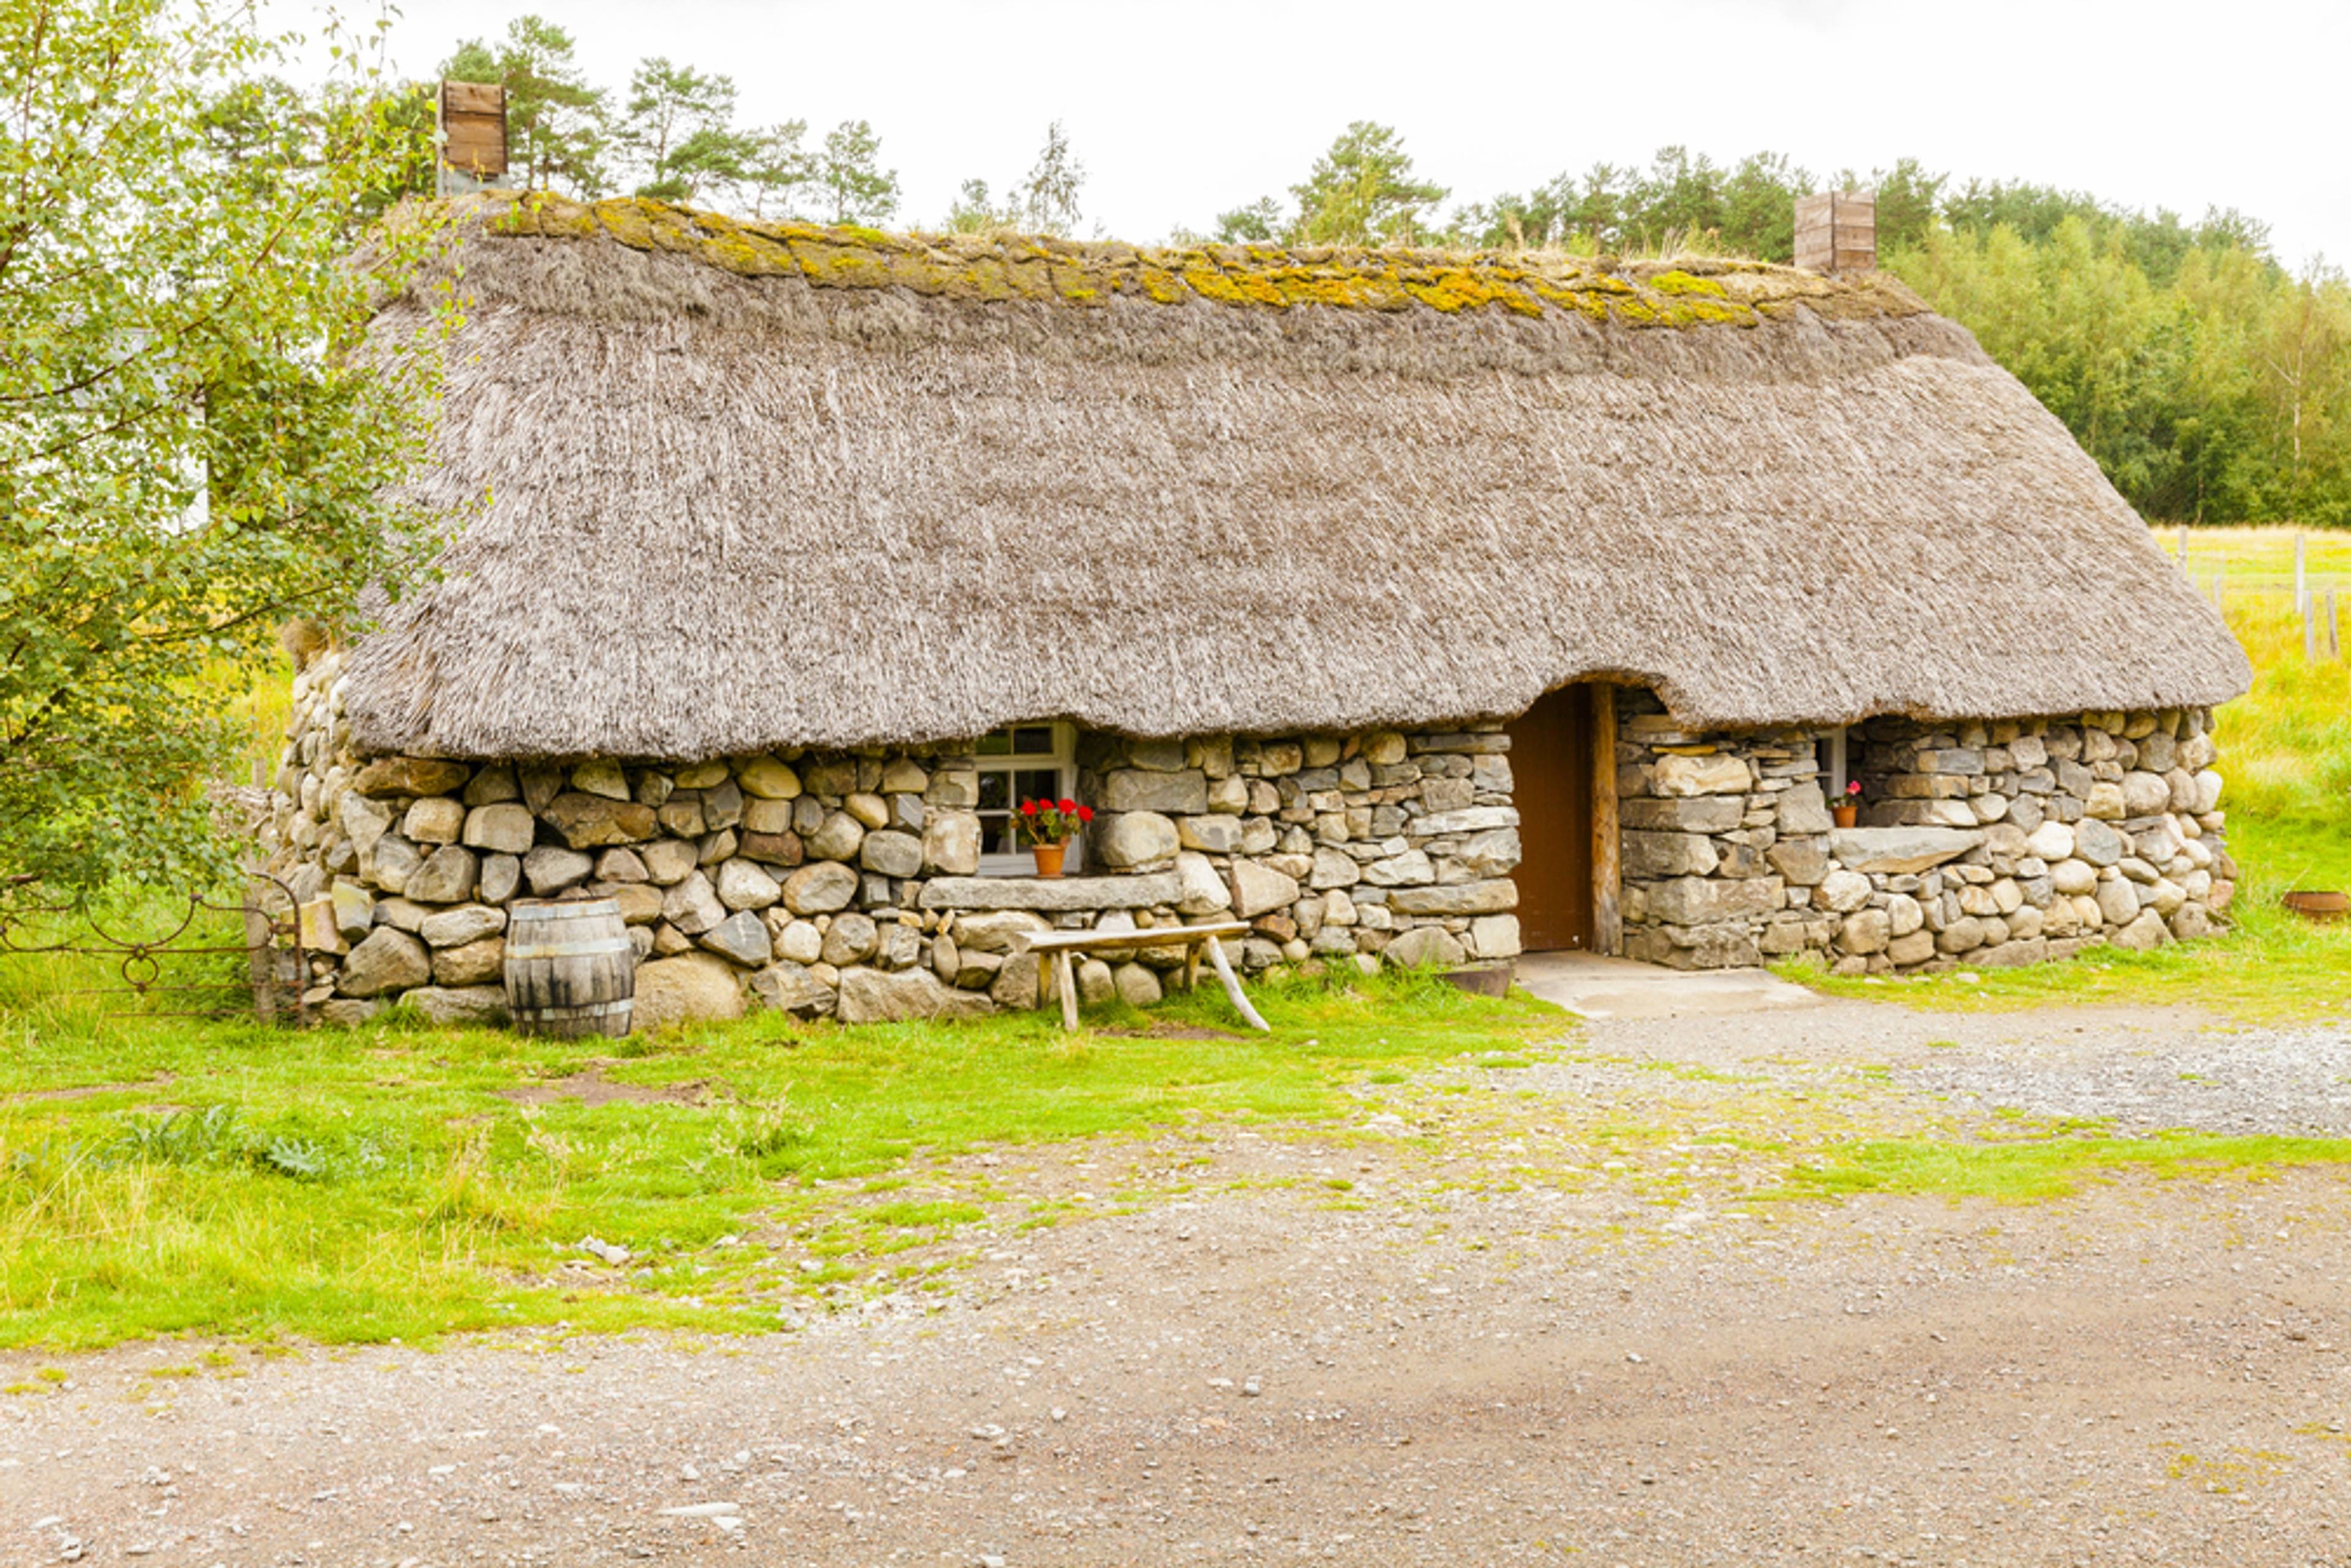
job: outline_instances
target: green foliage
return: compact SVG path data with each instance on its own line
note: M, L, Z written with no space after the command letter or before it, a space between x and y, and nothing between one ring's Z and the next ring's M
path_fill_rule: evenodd
M429 353L359 351L371 281L345 264L355 213L400 177L405 154L377 65L354 39L338 38L330 157L309 157L312 141L264 128L287 99L264 74L282 51L237 10L145 0L26 0L0 18L0 887L36 879L56 892L129 877L178 877L221 865L205 787L241 737L193 671L210 661L257 670L277 624L292 615L346 616L363 584L409 577L432 541L384 496L419 454L433 394ZM382 235L376 259L392 271L415 261L433 236L413 224Z
M1019 209L1009 202L1000 207L994 203L988 182L975 178L965 181L942 225L945 232L955 234L990 234L1016 228Z
M1001 208L993 204L989 183L980 179L966 180L942 226L949 233L984 234L1012 230L1066 237L1074 233L1080 222L1079 194L1086 177L1084 168L1075 160L1060 120L1049 124L1045 143L1029 174L1015 184Z
M620 141L643 162L647 179L636 188L639 195L690 203L714 179L738 175L748 149L728 131L737 91L731 77L704 73L657 56L642 61L632 78Z
M1225 244L1259 243L1270 244L1277 242L1286 229L1288 219L1277 198L1268 195L1252 204L1218 214L1212 237L1216 242Z
M879 167L880 141L865 120L844 121L828 134L816 162L815 186L824 204L824 215L831 223L873 225L885 224L896 212L901 195L896 172Z
M1836 186L1845 190L1870 190L1876 193L1876 220L1880 253L1922 244L1942 211L1942 193L1949 181L1947 175L1928 172L1916 158L1903 157L1891 169L1876 171L1865 178L1850 169L1838 175ZM1779 260L1792 256L1792 251L1765 253Z
M2351 290L2341 275L2314 267L2296 277L2236 242L2241 226L2220 221L2176 255L2162 225L2075 209L2058 212L2054 199L1967 197L1963 223L1932 229L1917 247L1886 252L1884 265L1961 323L2059 416L2135 506L2152 517L2225 522L2283 517L2325 526L2351 523ZM2024 227L2001 217L1988 228L1973 226L1977 212L2014 214Z
M276 76L262 75L227 82L202 106L197 120L211 155L236 179L255 178L266 183L272 169L297 166L315 161L312 133L319 118L313 97Z
M712 172L724 183L737 206L756 218L789 215L815 180L815 159L803 148L807 121L793 120L755 130L717 133L729 144L721 149L729 161L722 167L709 153L681 151L680 159L692 167L697 159L708 159Z
M336 1132L319 1135L293 1118L276 1127L251 1127L236 1105L218 1103L201 1111L176 1107L158 1113L131 1113L116 1119L116 1135L88 1145L68 1145L59 1157L104 1168L140 1164L249 1170L299 1180L316 1181L363 1176L383 1168L389 1161L371 1136Z
M895 213L898 197L896 175L877 167L878 140L864 121L843 122L816 152L804 145L809 125L798 118L755 128L735 123L737 88L733 77L660 57L641 59L617 108L607 90L590 86L577 63L572 35L537 16L518 17L496 47L476 39L462 44L440 71L455 79L504 83L507 95L512 183L593 200L610 193L616 183L632 185L635 194L687 204L713 205L754 217L811 217L836 222L884 223ZM429 178L430 102L419 136ZM629 177L615 178L614 163L625 165Z
M273 74L226 78L200 95L197 121L211 156L223 173L254 195L266 197L270 186L292 171L315 171L363 157L376 172L375 177L356 187L345 233L354 237L402 197L430 193L434 187L432 135L434 116L431 92L421 87L399 85L374 75L357 82L344 78L308 91Z
M1018 188L1022 225L1031 233L1065 236L1074 234L1080 220L1079 193L1087 176L1082 166L1075 160L1060 120L1050 122L1045 143L1032 170Z
M1289 236L1307 244L1414 244L1426 236L1425 214L1448 194L1444 187L1414 178L1412 160L1395 129L1371 121L1353 121L1317 161L1304 181L1290 188L1299 208Z

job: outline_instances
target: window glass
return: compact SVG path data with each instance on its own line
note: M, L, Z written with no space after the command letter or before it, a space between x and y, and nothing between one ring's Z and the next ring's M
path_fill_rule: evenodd
M982 852L1009 854L1025 852L1028 846L1019 839L1013 825L1019 802L1029 799L1065 799L1061 771L1053 766L1019 768L1008 772L982 771L980 784Z
M978 800L983 874L1019 874L1034 863L1013 826L1020 801L1030 799L1065 800L1075 796L1074 729L1064 724L1011 726L979 738L974 748L978 768ZM1072 843L1071 868L1083 856L1081 843Z

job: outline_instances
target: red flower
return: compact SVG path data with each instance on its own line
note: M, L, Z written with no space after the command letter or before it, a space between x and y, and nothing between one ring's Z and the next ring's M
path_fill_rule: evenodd
M1041 802L1032 800L1022 802L1021 810L1024 815L1035 815L1040 808Z
M1059 810L1064 813L1072 812L1077 809L1074 800L1064 799L1059 802Z
M1093 813L1090 807L1081 805L1077 809L1077 815L1081 823L1090 823L1093 818Z
M1859 796L1862 792L1862 782L1856 779L1849 781L1846 790L1847 796Z

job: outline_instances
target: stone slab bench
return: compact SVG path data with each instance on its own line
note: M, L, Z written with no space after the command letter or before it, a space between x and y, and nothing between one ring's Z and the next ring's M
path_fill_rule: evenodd
M1226 994L1245 1020L1259 1031L1271 1032L1268 1024L1247 999L1223 952L1220 938L1243 936L1250 929L1246 922L1231 921L1204 925L1113 932L1082 931L1038 933L1028 936L1024 950L1037 955L1040 996L1047 989L1049 967L1059 988L1063 1026L1073 1030L1078 1025L1076 989L1071 955L1182 946L1186 952L1179 987L1190 990L1196 977L1201 950L1205 947Z

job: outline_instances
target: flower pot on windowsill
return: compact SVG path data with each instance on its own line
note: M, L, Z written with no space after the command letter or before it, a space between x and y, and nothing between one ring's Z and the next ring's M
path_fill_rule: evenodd
M1848 829L1856 827L1859 809L1857 805L1836 804L1830 807L1834 824L1837 829Z
M1060 878L1063 873L1063 864L1068 846L1066 842L1057 843L1038 842L1031 846L1036 866L1036 875L1040 878Z

